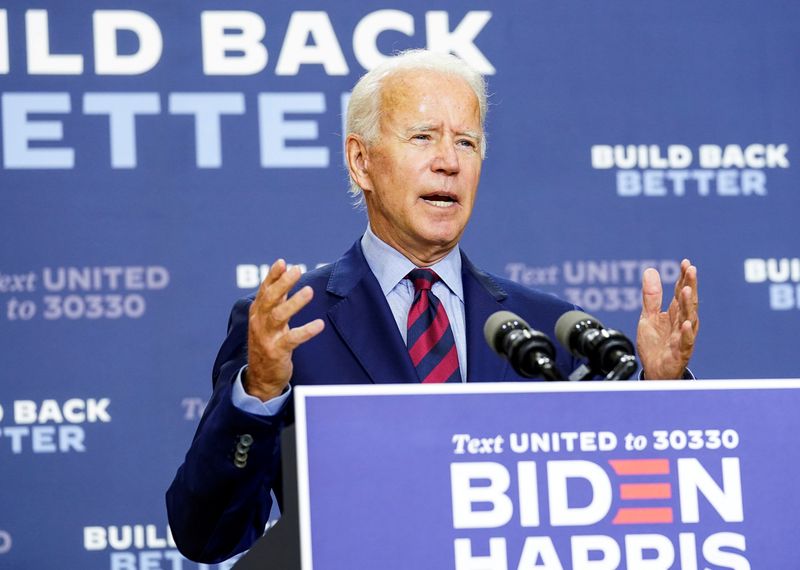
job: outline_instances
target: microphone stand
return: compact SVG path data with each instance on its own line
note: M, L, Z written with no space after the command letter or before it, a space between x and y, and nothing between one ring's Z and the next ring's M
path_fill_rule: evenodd
M606 375L605 380L609 381L628 380L635 373L637 366L636 360L634 356L629 354L623 354L619 359L618 364Z
M533 359L536 362L539 373L543 378L549 381L563 381L564 377L551 359L543 355L538 355Z

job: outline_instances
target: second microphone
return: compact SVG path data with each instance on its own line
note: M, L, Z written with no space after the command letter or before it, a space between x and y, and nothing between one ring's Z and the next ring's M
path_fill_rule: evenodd
M502 356L506 357L516 372L524 377L531 378L542 377L549 380L561 380L565 378L555 365L555 350L553 344L546 335L533 329L519 316L509 311L498 311L491 315L487 320L484 327L484 335L487 342L494 351Z

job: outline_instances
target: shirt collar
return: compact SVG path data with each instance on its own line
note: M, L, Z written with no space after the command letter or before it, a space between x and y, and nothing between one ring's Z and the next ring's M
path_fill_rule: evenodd
M368 225L366 230L361 240L362 249L366 260L371 270L378 280L384 295L388 295L401 280L416 266L402 254L376 236ZM462 277L461 276L461 259L459 246L457 244L445 257L430 267L434 270L451 292L464 302Z

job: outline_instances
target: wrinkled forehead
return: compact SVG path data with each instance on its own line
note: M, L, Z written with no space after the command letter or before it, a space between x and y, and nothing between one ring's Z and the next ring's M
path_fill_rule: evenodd
M428 70L400 70L387 77L382 84L380 94L380 109L381 123L385 119L412 119L424 121L444 120L446 114L451 119L456 118L465 123L460 127L481 131L479 101L469 84L460 76L444 72Z

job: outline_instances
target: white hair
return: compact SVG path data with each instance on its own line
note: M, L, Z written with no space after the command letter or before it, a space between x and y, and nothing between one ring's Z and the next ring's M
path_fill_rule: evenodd
M348 105L346 121L345 150L347 137L352 134L359 135L368 145L377 142L380 133L381 101L381 90L386 79L400 72L413 71L433 71L438 73L452 75L462 78L474 92L479 104L480 123L482 132L479 143L481 158L485 157L487 144L483 128L488 105L486 84L481 74L457 57L448 53L434 52L423 49L414 49L401 52L387 59L361 77L353 89ZM356 206L362 206L364 202L363 191L351 176L349 192Z

